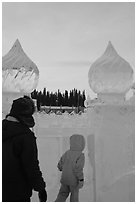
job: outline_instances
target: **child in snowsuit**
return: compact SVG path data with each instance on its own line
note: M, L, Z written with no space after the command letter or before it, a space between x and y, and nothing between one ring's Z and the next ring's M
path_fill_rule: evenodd
M70 137L70 149L64 153L58 163L58 169L63 172L62 173L60 183L61 181L61 185L56 201L54 202L62 202L66 201L66 200L70 193L70 202L78 202L79 193L79 189L83 187L84 181L83 169L85 161L85 157L83 152L85 145L85 140L83 136L81 135L75 134Z

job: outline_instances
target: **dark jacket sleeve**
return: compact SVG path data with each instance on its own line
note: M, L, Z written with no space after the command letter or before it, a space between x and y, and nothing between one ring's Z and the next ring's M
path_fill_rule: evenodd
M40 191L44 189L46 184L45 183L43 179L42 174L40 170L38 158L38 153L37 149L36 138L33 133L28 135L27 135L24 137L22 150L21 157L23 167L28 180L30 184L34 190L39 192Z

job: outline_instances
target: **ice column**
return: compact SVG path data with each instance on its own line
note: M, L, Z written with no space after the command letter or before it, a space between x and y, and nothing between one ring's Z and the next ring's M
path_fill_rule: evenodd
M94 103L90 103L90 106L88 107L89 123L90 127L88 139L88 148L90 161L92 166L94 170L94 201L101 202L131 202L135 201L135 157L135 122L134 118L135 114L135 109L134 104L126 101L124 96L131 87L133 83L133 71L130 65L124 59L120 57L110 42L109 42L107 47L103 55L94 62L90 68L88 75L89 83L91 88L98 96Z
M29 58L23 50L20 43L18 39L17 39L14 44L10 50L2 59L2 106L3 116L9 112L10 107L13 100L25 94L29 94L36 88L38 81L39 75L39 71L36 65Z

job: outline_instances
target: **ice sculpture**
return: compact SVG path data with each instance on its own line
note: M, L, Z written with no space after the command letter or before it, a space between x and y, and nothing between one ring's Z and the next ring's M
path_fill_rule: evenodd
M18 98L24 95L29 95L36 87L38 82L39 76L39 71L37 67L28 57L23 50L20 43L18 39L17 39L14 44L10 51L2 58L2 117L4 118L5 116L9 111L12 103L14 99Z
M135 82L134 82L131 88L133 91L134 96L135 94Z
M96 103L90 105L87 112L88 115L90 132L88 139L88 147L90 159L90 162L93 168L94 193L94 197L96 202L134 202L135 200L135 156L135 107L134 103L129 102L128 104L125 98L127 91L131 89L133 82L133 71L129 63L119 56L115 50L110 41L106 50L102 56L94 62L89 71L89 84L92 90L97 94L97 98Z
M118 54L114 48L110 41L109 41L108 45L103 55L99 58L91 65L88 75L89 83L90 87L95 93L100 94L106 94L111 93L118 94L125 93L130 89L133 82L133 71L129 63L121 57Z
M18 39L17 39L14 44L10 51L2 58L2 80L3 78L2 86L3 92L13 92L30 93L36 88L38 81L39 75L39 71L37 67L29 58L25 53L22 48L20 43Z

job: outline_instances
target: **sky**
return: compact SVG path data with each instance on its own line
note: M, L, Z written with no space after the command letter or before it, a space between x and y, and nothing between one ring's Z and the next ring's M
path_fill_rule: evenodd
M42 91L45 86L50 91L57 91L59 88L62 92L65 90L69 90L76 88L81 91L85 90L87 95L93 96L95 95L88 85L88 72L93 62L103 54L108 44L108 41L111 41L118 54L130 63L130 64L134 70L135 64L135 13L134 2L122 2L124 3L116 2L67 2L2 2L2 55L4 56L9 51L18 37L24 51L28 56L37 66L40 72L39 81L37 89Z

